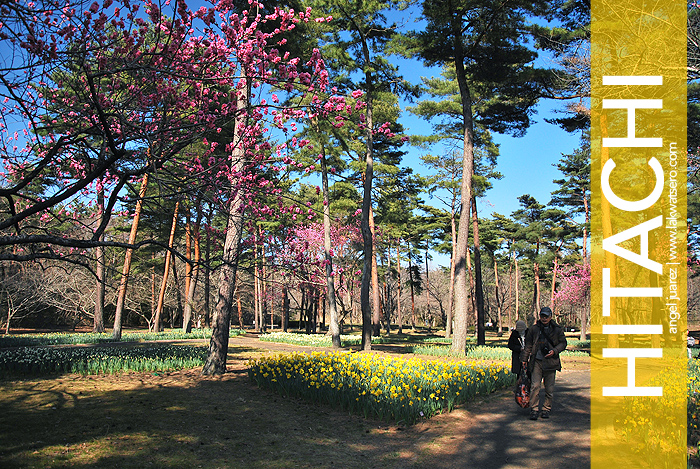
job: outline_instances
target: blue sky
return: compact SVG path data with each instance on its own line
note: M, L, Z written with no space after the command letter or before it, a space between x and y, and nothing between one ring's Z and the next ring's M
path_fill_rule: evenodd
M515 210L519 208L518 197L524 194L532 194L542 205L550 202L551 194L557 187L552 180L562 178L561 174L554 165L560 160L562 154L570 153L579 146L580 133L569 134L555 125L543 121L547 117L554 117L554 111L563 107L562 102L544 101L538 105L538 113L535 117L535 122L523 137L518 138L505 135L494 134L494 140L501 145L497 170L503 174L503 179L493 181L493 187L479 202L479 217L489 217L494 212L509 215ZM408 153L404 158L404 165L412 167L418 174L427 174L427 169L421 165L420 156L428 151L409 147ZM411 133L431 128L429 124L405 112L402 116L401 122L407 127L406 132ZM433 253L433 265L449 266L449 257ZM432 205L439 206L440 201L425 199Z
M494 134L494 139L500 146L500 155L497 169L505 176L500 180L494 181L493 187L480 202L480 216L487 216L494 212L509 215L519 207L517 199L520 195L529 194L533 196L541 203L545 204L549 202L552 191L556 188L552 181L561 177L561 173L552 165L560 160L562 154L570 153L579 145L580 133L570 134L553 124L546 123L543 119L555 117L555 111L564 109L563 101L546 100L539 103L536 109L537 113L533 118L533 124L523 137L517 138L506 135ZM426 68L418 59L401 59L393 58L403 76L412 83L417 84L421 82L420 77L439 77L441 69L437 67ZM401 30L420 30L424 23L420 18L421 11L419 5L414 5L405 11L393 11L387 15L389 20L395 22ZM431 124L404 111L400 120L406 130L406 134L426 134ZM403 164L410 166L417 172L422 174L427 170L421 167L420 155L428 152L415 148L409 148ZM540 51L540 56L535 62L538 67L553 67L552 59ZM403 102L401 106L404 110L409 103Z
M551 192L557 188L553 181L563 176L554 166L561 158L562 154L572 153L580 144L580 133L570 134L556 125L545 122L545 118L562 117L555 113L564 109L565 103L561 101L543 100L536 106L536 113L532 118L533 123L524 136L518 138L507 135L494 134L494 141L500 145L500 153L497 170L503 175L503 179L493 181L493 186L479 202L479 217L490 217L493 212L508 215L519 208L518 197L525 194L530 194L543 204L547 204L551 198ZM395 59L395 63L399 66L399 72L412 83L419 84L421 77L440 77L440 67L427 68L417 59ZM401 102L403 112L400 119L407 135L414 134L427 134L431 128L431 124L414 116L404 109L415 104ZM406 28L420 30L419 11L414 7L408 11L391 13L389 18ZM430 151L408 146L403 164L412 168L417 174L428 175L428 169L421 164L420 156ZM433 253L433 264L449 266L449 257ZM542 53L536 62L536 66L553 67L551 59ZM440 201L425 199L431 205L440 206ZM433 153L439 150L433 148Z
M493 187L478 201L480 217L490 217L493 212L508 215L519 208L518 197L525 194L530 194L543 204L547 204L551 198L551 193L558 187L552 181L563 177L554 165L560 160L563 154L572 153L580 144L580 132L570 134L554 124L546 123L545 118L562 117L556 111L563 110L565 103L561 101L543 100L538 103L535 114L532 118L532 123L523 137L513 137L509 135L493 134L494 140L500 147L497 170L503 175L502 179L492 181ZM395 61L399 67L399 71L406 79L415 84L420 83L420 77L440 77L439 67L426 68L419 60L400 59ZM406 135L417 134L428 134L432 128L430 123L417 117L405 110L409 106L416 105L402 100L401 106L403 111L400 120L404 127ZM420 157L424 154L438 152L438 148L427 150L406 145L405 150L409 152L404 156L403 165L411 167L414 172L425 176L429 174L428 168L423 165ZM445 266L449 265L449 257L433 253L433 264ZM426 203L440 207L442 203L436 199L428 199L426 195ZM431 99L427 95L416 100ZM548 59L544 58L540 62L544 62Z
M552 180L563 177L553 165L560 160L562 154L570 153L579 145L580 133L570 134L555 125L545 122L544 117L554 117L554 111L563 107L561 102L544 101L538 105L538 113L535 118L536 123L530 127L525 135L519 138L494 133L494 139L500 146L500 155L497 170L503 174L503 179L493 181L493 187L480 202L480 216L487 216L494 212L509 215L519 207L517 199L520 195L529 194L535 197L540 203L548 204L552 192L556 187ZM430 128L430 124L405 112L400 120L406 128L406 134L423 133ZM416 173L427 174L427 169L421 165L420 156L428 151L407 146L408 153L404 158L404 165L412 167Z

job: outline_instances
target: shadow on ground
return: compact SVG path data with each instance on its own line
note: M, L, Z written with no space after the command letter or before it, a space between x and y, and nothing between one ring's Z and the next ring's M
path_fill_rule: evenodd
M449 459L455 462L442 464L436 462L435 467L512 468L567 468L576 469L590 466L590 384L587 372L572 372L558 374L555 392L555 401L550 419L528 420L529 409L521 409L515 404L512 391L503 392L480 403L474 403L451 414L441 416L432 424L461 428L462 435L454 434Z
M112 376L60 376L55 378L0 382L0 405L4 411L0 424L0 467L127 468L131 467L340 468L453 468L578 468L589 466L588 373L572 372L559 374L552 419L533 422L527 420L528 410L517 407L510 391L503 391L417 425L405 428L356 416L296 399L288 399L255 387L248 378L244 363L254 347L231 341L229 374L216 378L201 378L199 369L170 373L134 373ZM273 351L285 351L281 345Z

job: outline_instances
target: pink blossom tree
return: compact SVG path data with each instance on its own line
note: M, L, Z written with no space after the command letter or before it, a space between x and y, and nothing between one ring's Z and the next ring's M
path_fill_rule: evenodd
M58 259L86 264L84 250L103 245L134 249L151 240L133 244L102 240L112 214L124 203L125 185L137 183L145 174L157 175L181 167L181 185L206 185L227 208L228 220L210 354L204 373L224 373L233 288L244 213L253 190L272 190L273 181L260 176L264 167L290 164L277 156L270 142L272 131L295 128L295 122L317 115L328 119L343 97L322 98L329 81L320 53L316 50L304 61L284 52L285 36L300 23L312 20L310 11L271 9L251 0L245 10L228 0L192 12L184 2L156 1L104 0L103 4L87 1L41 0L4 3L0 10L0 44L8 51L0 75L2 181L0 185L0 260ZM65 223L86 226L76 215L76 207L105 188L105 204L98 220L86 230L66 232ZM194 143L203 143L208 149L189 159L176 157ZM277 95L303 94L303 106L284 105ZM228 130L229 137L223 146L211 136ZM56 247L79 250L79 254L59 252Z
M348 295L348 284L355 284L360 281L356 254L362 238L359 223L334 223L327 232L323 223L313 222L307 225L296 226L287 231L281 243L282 249L277 253L275 268L284 274L286 285L295 287L303 291L321 290L326 297L330 291L327 280L329 275L333 282L334 291L338 297L338 304L345 309L341 298ZM327 249L326 237L332 247ZM329 263L329 257L334 260Z
M578 309L581 326L580 340L586 340L586 334L590 302L591 273L589 262L582 264L562 266L560 273L560 287L554 296L556 303L562 306L567 305Z

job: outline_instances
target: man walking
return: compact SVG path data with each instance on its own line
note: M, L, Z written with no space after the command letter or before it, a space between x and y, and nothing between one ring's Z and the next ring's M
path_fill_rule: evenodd
M523 366L527 366L531 374L531 383L530 404L531 408L530 419L537 420L540 416L544 419L548 418L551 410L556 373L561 370L561 363L559 355L566 347L567 343L563 329L552 318L552 312L550 308L544 306L539 313L539 319L533 326L528 329L521 358ZM542 382L544 382L545 396L543 404L539 407Z

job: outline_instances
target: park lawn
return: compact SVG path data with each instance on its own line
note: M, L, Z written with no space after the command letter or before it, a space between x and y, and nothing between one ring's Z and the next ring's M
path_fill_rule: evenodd
M198 369L168 372L84 376L72 374L32 379L0 380L0 405L4 412L0 424L0 468L21 467L229 467L252 468L324 467L426 467L451 449L435 442L446 437L439 416L407 428L342 412L294 398L285 398L258 388L248 379L246 361L262 353L236 343L233 338L229 358L229 373L219 378L201 378ZM591 359L578 357L565 363L567 369L588 367ZM388 344L375 346L376 353L395 353L397 349ZM498 398L512 391L504 390L482 399ZM440 357L424 357L433 361Z
M170 373L127 373L119 375L82 376L68 375L53 379L6 381L0 384L0 399L4 414L0 428L0 466L5 467L213 467L318 467L314 454L331 452L327 448L338 443L341 436L333 423L324 418L329 412L300 402L282 402L281 398L256 389L239 367L221 379L200 379L197 369ZM353 418L357 427L355 433L361 437L368 424Z
M0 423L0 468L88 467L113 468L136 467L227 467L250 468L325 467L362 468L429 464L431 458L438 457L442 448L431 446L429 438L417 446L414 440L432 425L429 421L407 428L336 411L328 407L278 395L257 388L248 378L244 363L259 354L232 347L229 363L229 373L219 378L201 378L197 369L165 373L131 373L85 376L72 374L45 378L0 381L0 405L4 411Z

